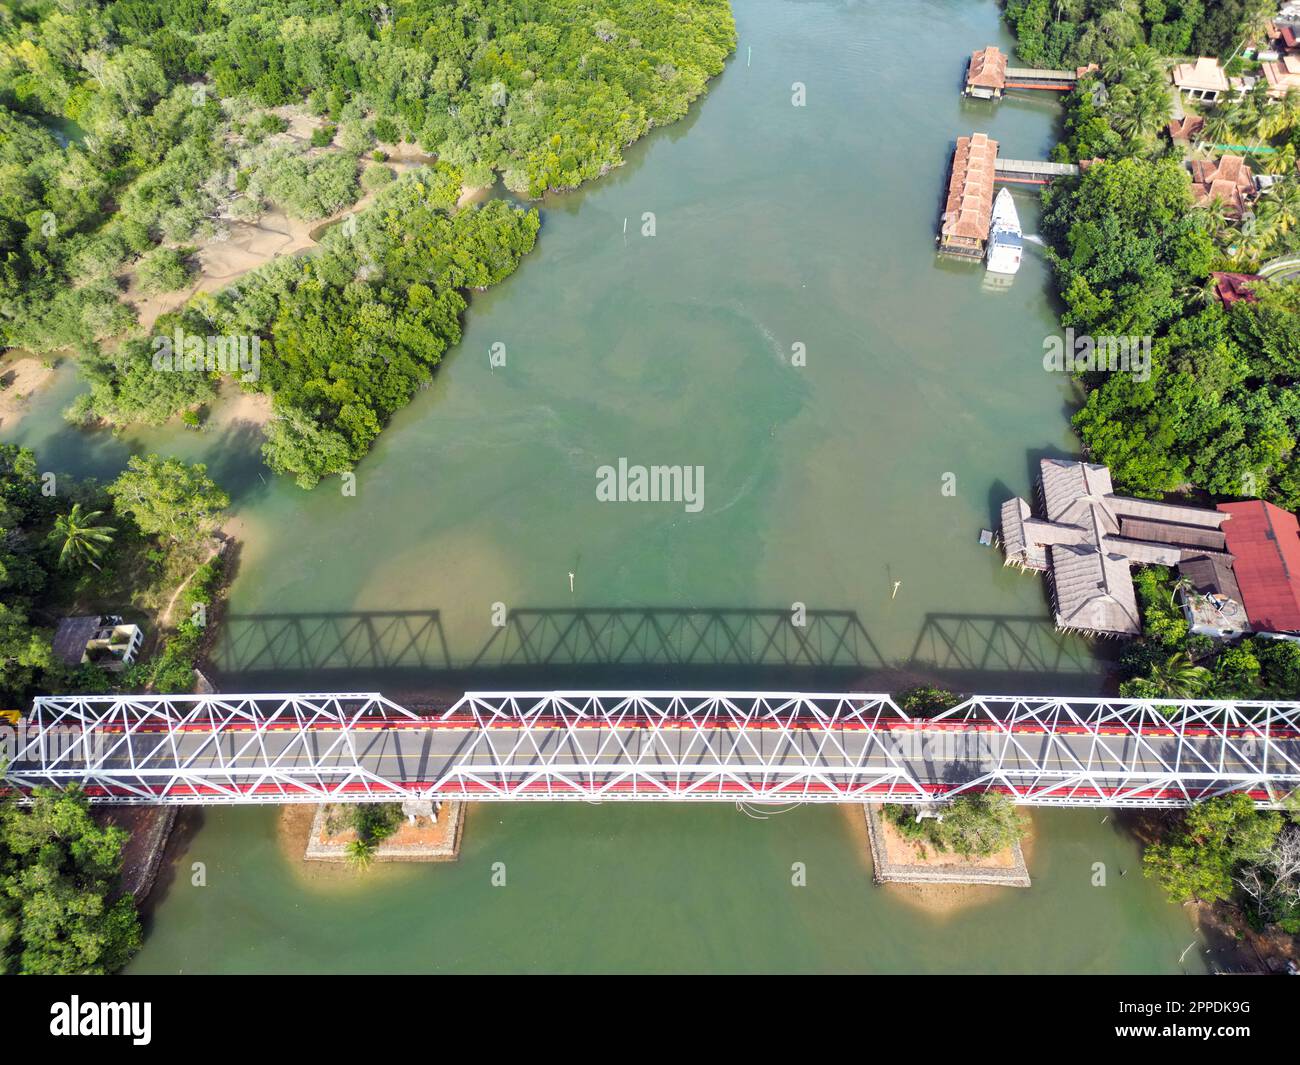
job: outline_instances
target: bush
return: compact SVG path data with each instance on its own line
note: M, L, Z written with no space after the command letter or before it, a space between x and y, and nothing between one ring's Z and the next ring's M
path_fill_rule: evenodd
M395 177L394 172L387 166L372 163L364 169L361 179L361 185L364 190L371 191L379 188L392 182Z
M195 249L158 248L144 256L137 267L137 276L141 291L148 295L181 290L189 284L192 272L187 259Z
M141 932L133 900L128 895L114 899L127 833L118 827L101 827L92 820L86 799L77 792L55 792L37 788L32 807L23 809L6 802L0 809L0 934L0 965L4 971L33 974L107 974L119 970L141 946Z
M930 717L949 709L962 701L962 696L946 689L923 685L911 688L899 693L896 700L902 710L912 717Z
M352 825L360 840L372 846L384 841L396 833L402 823L401 805L393 803L363 803L352 807Z

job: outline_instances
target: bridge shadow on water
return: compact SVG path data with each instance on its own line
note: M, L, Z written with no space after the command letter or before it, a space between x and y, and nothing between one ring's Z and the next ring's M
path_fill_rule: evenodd
M841 690L898 690L920 682L985 694L1080 694L1099 691L1105 666L1087 640L1059 632L1043 618L994 614L933 613L926 615L909 656L886 660L855 610L809 610L798 626L787 608L591 607L521 608L510 611L476 651L465 655L452 653L439 610L274 613L225 616L216 652L205 671L222 691L378 690L419 703L473 689L598 688Z

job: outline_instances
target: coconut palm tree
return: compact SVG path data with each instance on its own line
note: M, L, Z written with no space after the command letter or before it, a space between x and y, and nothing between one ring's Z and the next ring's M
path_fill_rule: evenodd
M1290 173L1295 168L1297 156L1295 146L1288 142L1280 149L1264 158L1262 162L1263 168L1267 173L1279 175Z
M1170 603L1171 607L1175 605L1177 597L1181 593L1188 596L1195 589L1192 581L1188 576L1180 574L1178 578L1173 582L1171 590Z
M373 862L376 848L374 843L367 839L358 838L347 844L346 855L348 862L359 869L368 869Z
M1165 660L1154 663L1150 669L1149 680L1165 696L1180 699L1193 698L1205 692L1211 680L1210 671L1204 667L1194 665L1184 651L1176 651Z
M1257 214L1251 213L1238 223L1236 229L1231 232L1232 246L1227 249L1233 260L1234 268L1244 268L1256 262L1266 254L1276 240L1276 230L1261 220Z
M68 514L57 516L51 535L52 539L60 545L59 565L70 566L88 562L96 569L100 568L96 560L101 556L105 546L110 543L116 530L110 526L94 524L103 516L103 511L84 512L80 503L74 503Z
M1220 106L1206 121L1201 135L1197 140L1197 148L1222 143L1226 143L1233 134L1233 115L1229 108Z
M1135 140L1147 140L1168 123L1172 109L1172 101L1167 89L1159 84L1140 84L1135 87L1122 83L1115 86L1110 95L1109 118L1116 131Z
M1283 179L1272 186L1262 195L1256 205L1255 212L1264 228L1273 236L1286 234L1292 229L1300 225L1300 182L1293 180Z

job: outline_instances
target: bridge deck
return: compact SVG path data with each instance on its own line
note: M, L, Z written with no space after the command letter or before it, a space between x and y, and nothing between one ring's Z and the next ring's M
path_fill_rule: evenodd
M94 801L202 803L361 800L411 795L498 799L612 799L919 802L973 791L1000 791L1028 804L1178 806L1206 796L1240 790L1262 805L1275 805L1300 785L1300 703L1182 703L1171 718L1150 702L975 697L932 719L912 719L886 695L678 692L546 692L540 693L471 693L437 715L418 715L375 694L218 696L63 697L39 700L21 725L7 783L23 795L38 786L84 785Z

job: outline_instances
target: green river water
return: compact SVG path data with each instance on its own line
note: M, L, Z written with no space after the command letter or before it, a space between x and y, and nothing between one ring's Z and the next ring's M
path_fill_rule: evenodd
M1058 133L1055 101L964 102L958 94L965 56L990 41L1009 46L993 3L970 0L840 3L737 0L738 52L689 117L628 150L627 166L582 190L545 199L540 243L511 280L473 299L463 342L359 468L354 498L330 482L307 494L259 465L256 431L137 433L122 439L68 429L58 414L82 386L66 367L8 437L37 448L42 468L111 477L130 451L151 449L199 460L229 489L244 525L242 554L213 671L222 690L377 690L413 699L466 687L661 686L893 689L917 677L981 692L1097 692L1104 670L1084 643L1053 634L1041 581L1008 570L976 539L1007 492L1027 493L1039 455L1073 452L1068 383L1041 369L1042 339L1056 328L1042 254L1033 246L1012 288L987 289L981 268L937 263L932 239L953 138L977 128L991 133L1011 157L1043 157ZM922 911L904 894L872 886L861 824L843 809L805 806L759 820L731 806L502 805L471 810L459 864L377 868L364 875L307 869L284 850L275 809L211 809L193 817L174 854L133 971L807 970L812 971L1203 971L1189 918L1141 877L1137 845L1100 812L1037 811L1028 890L1001 889L948 916ZM619 461L704 466L704 506L599 502L595 469ZM579 608L642 635L619 643L567 632ZM805 647L763 637L798 602L810 613ZM742 663L715 638L740 624L755 652ZM1036 196L1017 198L1026 233L1037 230ZM491 625L496 603L517 612L505 630ZM791 886L793 862L806 863L807 887ZM1106 864L1109 887L1091 886L1096 862ZM806 85L806 107L791 106L792 83ZM495 862L506 863L507 885L490 884ZM806 345L807 366L790 364L794 343ZM641 236L643 213L654 212L656 235ZM489 364L492 345L505 345L506 365ZM192 884L192 864L203 863L206 886Z

